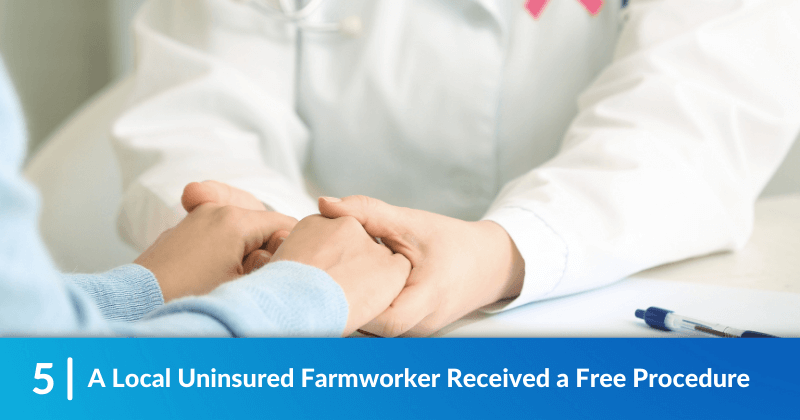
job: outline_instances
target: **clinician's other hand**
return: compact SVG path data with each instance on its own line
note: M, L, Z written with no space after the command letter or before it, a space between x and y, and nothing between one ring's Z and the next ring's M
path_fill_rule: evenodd
M319 215L314 215L305 218L298 223L273 256L272 261L286 260L299 262L319 268L327 272L342 288L348 301L349 313L344 335L350 334L386 310L402 289L410 272L411 264L402 254L395 254L386 246L376 243L356 219L349 217L328 219Z
M411 272L403 290L387 309L362 329L380 336L396 336L402 334L427 336L474 310L502 299L520 295L524 270L524 262L511 238L502 227L491 221L468 222L428 212L392 206L374 198L352 195L341 200L334 198L320 198L319 205L321 214L330 218L351 216L359 221L370 235L378 237L393 250L406 256L412 265Z
M270 257L266 250L271 239L277 231L290 230L296 223L296 219L273 212L247 210L233 206L226 206L210 203L195 207L177 226L162 233L153 244L134 261L153 272L161 287L165 301L188 295L195 295L208 293L220 284L243 275L267 262Z

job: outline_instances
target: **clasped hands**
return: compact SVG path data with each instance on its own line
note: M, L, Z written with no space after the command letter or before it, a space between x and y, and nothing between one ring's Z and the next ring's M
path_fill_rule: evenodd
M313 266L325 271L343 288L349 307L345 336L358 329L380 336L429 335L475 309L519 294L524 274L524 263L514 243L503 228L491 221L468 222L424 211L392 206L371 197L319 198L320 215L310 216L300 221L276 212L265 211L265 206L249 193L215 181L188 184L181 200L189 214L179 225L165 232L135 262L152 270L161 285L166 301L185 295L208 293L220 284L251 272L270 262L289 260Z

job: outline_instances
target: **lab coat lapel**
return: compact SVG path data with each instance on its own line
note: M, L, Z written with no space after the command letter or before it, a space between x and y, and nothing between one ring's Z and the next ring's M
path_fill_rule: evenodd
M465 0L475 4L481 8L485 13L487 18L491 20L502 35L507 34L513 9L515 4L519 3L521 8L521 2L512 0Z

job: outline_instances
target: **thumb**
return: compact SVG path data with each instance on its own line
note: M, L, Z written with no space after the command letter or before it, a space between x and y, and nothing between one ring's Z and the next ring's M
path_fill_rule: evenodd
M392 238L410 233L411 226L408 209L392 206L380 200L370 197L357 195L343 198L319 197L319 209L322 216L332 219L347 216L354 217L364 228L369 235L382 238Z
M184 208L189 213L198 206L209 202L224 205L231 205L245 209L262 211L267 210L264 204L262 203L250 193L221 182L211 180L200 182L193 182L187 185L184 189L181 201Z
M181 199L182 205L187 212L190 212L200 205L211 202L220 203L220 189L218 185L207 182L192 182L185 186Z

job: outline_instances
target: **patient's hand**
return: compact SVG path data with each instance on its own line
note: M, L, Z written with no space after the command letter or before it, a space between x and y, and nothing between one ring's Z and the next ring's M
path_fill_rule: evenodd
M191 212L200 205L208 203L235 206L243 209L264 211L268 210L265 205L248 192L217 181L210 180L201 182L193 182L186 185L184 189L181 201L184 208L187 212ZM266 249L257 249L246 257L244 268L246 274L268 263L271 256L282 240L288 236L290 229L282 229L274 233Z
M277 247L276 233L291 230L297 222L293 218L274 212L248 210L237 207L208 203L197 206L175 227L162 233L153 244L134 261L153 272L160 285L165 301L188 295L196 295L208 293L221 283L243 275L267 262L270 255L265 249L272 242L273 249Z
M267 210L264 204L257 199L250 193L223 183L211 180L212 181L193 182L185 186L182 198L182 204L186 211L190 212L199 205L207 203L214 203L222 205L230 205L250 210Z
M524 262L513 241L502 227L490 221L468 222L428 212L392 206L376 199L362 196L353 196L342 199L320 199L320 212L327 217L353 216L362 224L370 235L380 238L391 249L406 256L411 263L412 270L403 290L389 308L362 329L378 335L391 336L407 333L414 335L429 335L451 322L474 310L502 299L517 296L520 292L524 270Z
M300 221L273 256L272 261L285 260L294 261L317 267L325 271L342 287L349 305L349 312L345 335L350 334L386 310L402 289L410 272L411 264L402 254L395 254L386 246L376 243L357 220L351 217L344 217L331 220L315 214Z

